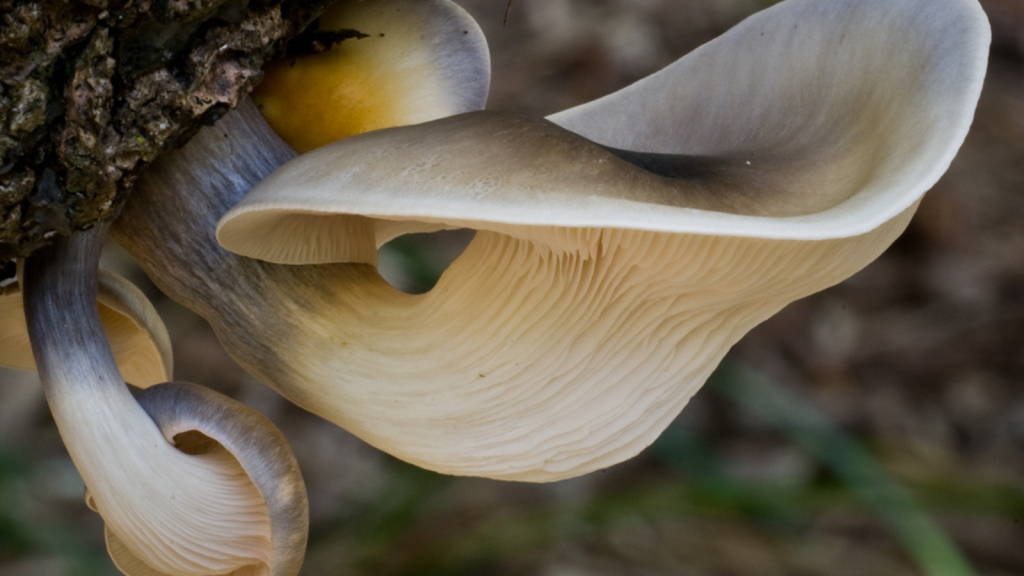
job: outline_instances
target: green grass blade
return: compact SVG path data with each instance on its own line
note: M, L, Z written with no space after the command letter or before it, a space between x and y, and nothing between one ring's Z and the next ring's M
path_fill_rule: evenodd
M912 558L928 576L977 576L975 571L957 547L935 523L909 490L889 475L879 462L861 445L835 425L813 406L795 394L773 383L770 379L738 362L726 360L709 382L709 387L784 433L795 443L814 455L853 490L885 520Z

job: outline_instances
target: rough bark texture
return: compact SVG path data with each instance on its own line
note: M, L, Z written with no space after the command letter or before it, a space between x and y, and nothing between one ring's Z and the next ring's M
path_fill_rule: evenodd
M259 80L262 62L283 50L284 44L320 13L327 0L0 0L0 261L26 255L56 237L112 219L118 212L139 170L165 150L181 145L203 124L210 123L236 104L239 97Z

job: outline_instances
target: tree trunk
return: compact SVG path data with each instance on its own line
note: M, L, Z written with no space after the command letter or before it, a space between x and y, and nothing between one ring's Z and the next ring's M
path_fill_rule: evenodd
M58 235L64 236L116 217L139 170L164 151L182 145L202 125L211 123L232 107L260 79L263 61L283 51L285 44L319 14L327 0L0 0L0 269L8 259L26 256Z

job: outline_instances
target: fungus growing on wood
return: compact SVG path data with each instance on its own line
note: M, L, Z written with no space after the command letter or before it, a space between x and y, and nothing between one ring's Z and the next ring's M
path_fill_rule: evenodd
M542 120L480 111L415 126L365 133L307 153L275 172L294 152L275 138L251 106L244 106L145 173L114 234L164 290L208 319L239 363L299 404L403 459L440 472L532 481L558 480L608 466L639 453L672 421L736 339L789 302L840 281L874 260L904 229L920 199L948 167L969 129L985 72L989 34L988 22L975 0L787 0L751 18L668 68L611 96ZM479 234L429 294L400 295L378 276L367 254L396 234L455 226L475 227ZM325 264L294 267L225 254L214 242L210 224L222 214L220 240L243 254L280 262ZM254 185L244 202L227 212Z

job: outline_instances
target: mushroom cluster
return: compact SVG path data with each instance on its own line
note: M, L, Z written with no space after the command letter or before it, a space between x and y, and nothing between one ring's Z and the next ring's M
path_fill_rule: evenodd
M640 452L674 419L739 337L792 301L837 283L869 264L903 232L922 196L947 169L969 130L984 76L990 32L977 0L786 0L760 13L667 68L612 95L544 119L483 110L491 75L486 43L474 20L450 0L344 0L323 14L320 30L354 32L329 49L272 65L253 98L147 169L110 232L165 293L209 320L225 347L244 368L297 404L402 459L444 473L538 482L572 477L615 464ZM123 281L96 273L102 229L78 234L28 259L20 287L5 290L0 310L26 310L0 330L5 349L24 349L26 331L58 425L89 490L88 501L106 519L110 552L125 574L295 574L305 540L305 494L296 464L279 432L253 411L197 386L160 385L133 399L123 380L143 386L169 380L169 342L155 313ZM454 228L476 229L472 243L426 295L400 294L377 274L377 247L403 234Z

